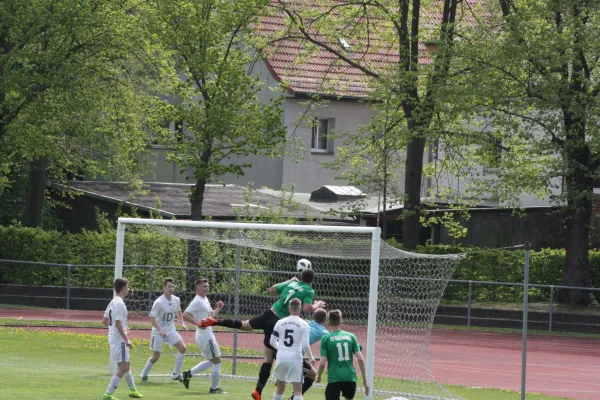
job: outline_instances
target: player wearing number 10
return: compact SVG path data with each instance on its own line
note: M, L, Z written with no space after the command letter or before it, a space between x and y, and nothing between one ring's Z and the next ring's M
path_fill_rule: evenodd
M314 301L315 293L312 287L315 275L313 269L306 269L301 272L300 280L295 277L287 281L274 285L270 288L269 293L274 296L279 294L279 300L268 310L261 315L245 321L237 319L229 319L217 320L213 318L206 318L199 322L199 327L206 327L215 325L239 329L247 331L255 329L261 329L264 333L263 341L265 356L259 372L259 376L256 388L252 393L253 400L261 400L262 391L269 378L275 354L275 350L270 343L270 338L276 323L281 319L289 316L288 305L292 299L297 299L301 301L302 305L302 312L311 313L318 308L322 308L326 306L325 302L321 301Z
M165 278L163 282L163 295L156 299L149 314L151 323L153 327L151 333L150 348L153 352L152 356L147 362L141 374L142 380L147 381L149 372L159 359L165 342L172 346L176 347L178 351L172 377L173 380L180 380L180 374L186 351L186 346L182 338L176 330L175 323L175 315L182 323L182 329L188 330L183 320L179 297L173 295L174 289L174 282L173 278Z
M365 363L361 352L361 348L355 335L349 332L341 330L342 314L340 310L331 310L328 315L331 332L327 334L321 339L320 354L321 355L316 382L319 383L326 365L329 364L328 371L328 384L326 388L325 395L325 400L340 400L340 392L346 399L350 400L354 399L356 388L356 371L353 365L353 356L356 356L361 371L366 396L369 392L369 385L366 379L365 370Z

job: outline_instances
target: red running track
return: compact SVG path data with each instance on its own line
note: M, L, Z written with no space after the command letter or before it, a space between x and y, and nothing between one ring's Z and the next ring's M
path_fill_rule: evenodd
M433 374L438 383L466 386L504 389L516 391L520 391L521 367L521 336L517 334L510 334L445 330L434 329L430 342L430 363ZM528 342L527 391L584 400L600 400L600 383L597 370L600 365L600 339L556 337L531 335ZM0 308L0 318L15 318L62 321L101 321L102 312L94 311L76 311L28 308ZM218 334L218 341L223 345L230 345L231 334ZM103 333L104 329L76 329L76 332ZM133 336L146 338L150 334L146 331L134 331ZM185 341L193 342L193 332L183 334ZM366 343L363 332L357 332L361 342ZM253 337L251 343L261 343Z

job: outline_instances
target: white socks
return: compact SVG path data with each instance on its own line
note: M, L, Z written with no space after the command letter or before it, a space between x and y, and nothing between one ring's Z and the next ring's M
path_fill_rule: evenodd
M209 368L213 365L210 361L203 361L195 366L190 370L192 374L193 375L198 373L204 371Z
M126 373L125 373L123 378L125 379L127 384L130 389L135 389L136 387L134 383L133 376L130 370Z
M141 374L142 377L147 376L154 365L155 364L151 362L151 358L149 358Z
M213 365L211 373L211 388L213 389L217 389L218 387L220 376L221 367L222 363L218 363Z
M299 396L295 396L294 395L293 400L303 400L303 396L301 395Z
M283 395L278 395L276 392L273 396L273 400L283 400Z
M114 375L111 380L108 386L106 391L107 393L114 394L114 393L118 387L121 380L122 379L115 375Z
M180 375L181 370L185 355L186 354L178 352L176 356L176 360L175 365L173 372L173 377L176 377Z

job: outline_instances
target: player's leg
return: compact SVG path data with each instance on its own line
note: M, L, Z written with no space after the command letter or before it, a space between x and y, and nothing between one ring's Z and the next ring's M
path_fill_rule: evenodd
M270 344L270 339L275 325L279 319L271 310L270 310L261 316L250 320L251 326L259 325L263 327L264 360L259 371L259 376L255 390L251 394L254 400L261 400L262 392L269 379L273 363L276 356L276 351Z
M130 367L129 349L125 343L110 345L111 349L112 355L117 362L117 370L115 374L111 379L103 398L106 400L115 400L114 393L124 377L130 389L129 397L137 398L141 398L142 396L136 389Z
M302 391L304 378L303 363L297 362L299 363L293 363L290 371L289 378L290 382L292 382L293 388L293 400L302 400L302 396L303 392Z
M148 376L155 363L159 360L161 355L162 349L164 343L164 339L160 335L158 332L153 331L151 335L150 348L153 352L151 358L149 358L140 375L143 381L148 380Z
M212 363L211 376L211 384L209 392L211 394L224 394L223 390L219 388L219 383L222 363L220 358L221 354L220 349L213 334L212 336L208 341L208 348L206 349L210 355L210 362Z
M325 400L340 400L341 390L339 383L335 382L333 383L328 383L325 390Z
M253 329L249 324L247 320L243 321L239 319L217 319L212 317L208 317L203 319L199 322L198 326L202 328L209 327L214 325L219 326L235 329L241 329L239 330L249 331Z
M175 331L168 333L166 338L169 344L175 347L178 351L176 356L174 369L172 375L172 380L181 380L180 374L183 363L185 356L186 350L186 346L183 340L179 334Z
M278 380L276 382L276 391L273 396L273 400L281 400L283 399L283 395L285 391L286 385L286 381L282 381Z
M356 392L356 382L342 382L341 385L342 396L346 399L349 400L353 400L355 396Z
M317 371L310 365L306 359L303 360L303 365L304 381L302 385L302 394L304 394L309 390L317 376ZM287 400L293 400L293 395Z

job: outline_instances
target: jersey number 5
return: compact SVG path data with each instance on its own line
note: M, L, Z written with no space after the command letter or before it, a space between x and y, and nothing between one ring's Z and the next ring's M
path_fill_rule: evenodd
M294 331L289 329L284 331L284 340L283 344L287 347L291 347L292 346L294 342L294 338L292 335Z
M338 352L338 361L349 361L350 359L349 349L348 344L347 342L342 343L338 343L336 344Z

